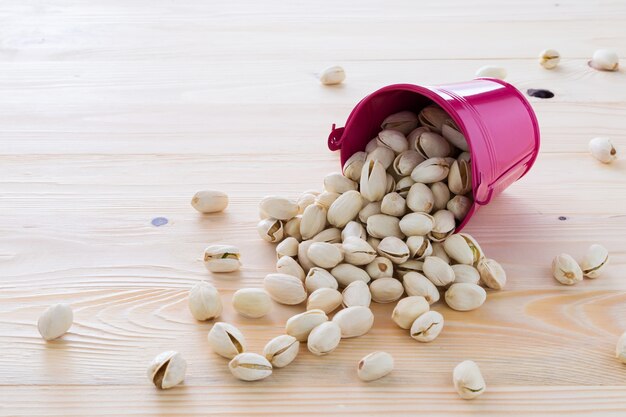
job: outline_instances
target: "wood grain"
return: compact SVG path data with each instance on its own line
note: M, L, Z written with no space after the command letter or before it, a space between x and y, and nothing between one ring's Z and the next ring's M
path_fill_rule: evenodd
M7 0L0 3L0 369L0 416L304 415L573 416L622 416L626 414L626 367L612 357L616 339L626 328L626 163L623 158L609 166L594 161L586 151L590 137L609 135L620 151L626 148L626 78L623 70L613 73L593 71L586 63L595 49L607 46L626 56L626 4L618 1L511 1L506 3L447 1L426 3L365 1L356 3L318 2L173 2L145 0L96 2ZM234 381L223 359L209 351L205 337L212 324L195 322L187 308L187 291L197 280L208 279L220 289L225 307L222 319L241 327L253 351L260 351L268 339L282 333L285 321L302 308L275 305L270 315L257 321L240 317L230 307L231 294L240 287L257 287L274 266L274 247L260 240L255 231L258 199L270 193L295 197L304 189L320 188L324 174L339 170L338 155L327 151L326 140L332 122L342 125L357 101L381 86L401 82L432 84L472 78L476 69L485 64L504 65L517 88L548 88L556 94L551 100L530 99L542 126L542 149L534 169L476 215L468 228L489 256L501 261L510 277L505 291L488 293L488 302L479 310L463 314L436 304L446 319L445 331L433 344L418 344L390 321L391 305L375 305L375 326L365 337L343 341L335 353L318 359L302 347L297 361L260 383ZM550 260L561 251L580 258L589 244L599 242L609 249L612 261L603 277L571 287L559 286L550 276ZM190 364L184 385L163 393L153 389L144 373L151 358L166 348L180 350ZM48 304L64 301L73 305L76 320L68 335L47 343L38 336L35 320ZM242 250L244 267L236 274L209 275L200 260L204 246L215 242L236 243ZM450 380L455 364L467 358L479 362L489 390L471 403L458 399ZM355 376L356 361L374 349L392 352L397 364L393 374L375 383L361 383ZM224 214L201 216L188 205L193 192L208 187L227 190L232 202ZM342 64L349 74L345 84L331 88L320 87L315 74L329 64ZM535 58L546 46L558 48L564 58L557 70L545 71ZM157 216L169 221L159 228L150 223Z

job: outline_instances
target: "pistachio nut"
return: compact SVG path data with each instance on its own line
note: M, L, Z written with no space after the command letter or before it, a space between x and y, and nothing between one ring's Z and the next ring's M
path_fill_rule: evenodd
M402 283L397 279L389 277L384 277L373 281L370 285L370 292L373 301L379 303L388 303L396 301L402 297L404 290Z
M573 285L583 280L583 272L577 262L568 254L562 254L556 257L555 257L552 263L552 270L554 278L561 283L565 285Z
M428 127L429 129L441 134L441 129L444 121L448 119L449 115L440 107L434 104L426 107L418 114L418 118L422 126Z
M355 281L362 281L366 283L370 281L370 278L366 271L356 266L347 263L343 263L338 265L330 271L333 276L334 276L341 287L346 287L351 283Z
M409 249L405 242L398 238L393 236L388 236L383 239L378 246L377 249L378 254L382 256L387 258L396 264L400 264L408 260L410 254Z
M409 249L411 259L422 260L427 256L431 256L432 252L432 246L429 240L423 236L411 236L405 241Z
M300 226L300 231L302 238L306 240L311 238L322 231L325 228L327 220L327 210L328 209L317 203L315 203L306 207L301 217Z
M361 336L367 333L373 325L374 321L374 316L372 312L369 308L361 306L354 306L345 308L336 313L332 320L334 322L338 324L341 329L342 338L349 338Z
M371 262L366 266L366 271L371 278L372 279L376 279L384 277L392 277L393 273L393 264L388 258L379 256L377 257Z
M399 226L399 219L396 217L383 214L376 214L368 217L366 228L368 235L373 237L382 239L389 236L400 238L405 237Z
M327 314L329 314L338 308L342 304L343 298L340 292L331 288L319 288L310 294L307 301L307 310L319 309L323 311Z
M443 123L442 129L442 136L455 147L466 152L470 150L465 137L456 123L450 118Z
M608 250L604 246L597 244L593 244L588 249L580 265L584 275L589 278L597 278L608 264L609 258Z
M292 237L287 237L281 242L276 246L277 260L284 256L293 257L297 256L299 242L296 238Z
M238 270L241 266L239 249L237 247L230 245L211 245L206 248L204 252L204 264L207 269L212 272L232 272Z
M464 160L468 162L472 161L471 160L471 155L470 153L466 151L467 152L462 152L462 153L458 155L457 160Z
M424 184L420 183L414 183L410 188L406 198L406 203L409 208L414 212L419 212L430 213L434 206L435 201L434 199L434 195L430 188Z
M280 273L267 274L264 280L264 288L273 300L279 303L289 305L294 305L302 303L308 296L302 281L298 277Z
M451 198L451 194L449 189L447 185L443 182L437 182L430 185L430 189L433 195L433 208L437 210L446 209L447 205Z
M279 259L276 264L276 272L283 274L291 275L297 278L304 282L305 277L305 272L297 261L290 257L283 256Z
M429 256L424 259L423 270L424 274L431 282L437 286L445 286L453 282L455 278L453 270L450 265L443 260L435 256Z
M328 210L327 217L328 222L335 227L342 228L349 222L355 219L362 208L364 201L359 192L360 191L350 190L345 192L338 198L334 201Z
M367 156L367 152L360 151L355 153L344 163L343 170L343 175L348 178L356 182L360 181L361 172Z
M434 226L434 217L424 212L414 212L405 215L399 222L399 226L402 233L407 236L424 236L430 233Z
M368 238L366 240L369 245L376 250L377 249L379 244L380 244L381 239L370 236L368 236Z
M228 365L229 369L234 376L239 379L245 381L254 381L264 379L272 374L272 364L264 357L255 353L241 353L233 358Z
M357 190L358 184L354 181L348 178L341 173L335 172L326 175L323 181L325 190L333 193L342 194L350 190Z
M272 302L268 293L262 289L258 288L243 288L238 290L233 294L232 303L234 310L243 316L249 318L259 318L268 314L272 307Z
M451 212L457 221L461 221L465 218L471 207L473 203L471 199L465 196L461 195L457 195L449 200L446 205L446 209Z
M343 253L338 247L332 244L324 242L314 242L309 247L308 252L307 250L308 259L316 265L323 268L332 268L340 263L343 259Z
M337 228L329 228L325 229L314 236L311 240L314 242L322 242L331 244L340 243L341 241L341 230Z
M380 146L378 142L378 138L376 137L374 137L368 142L365 148L365 150L366 154L371 152L375 149Z
M392 166L395 173L399 176L406 176L410 175L413 170L417 165L425 160L419 153L413 150L406 150L396 156L393 162Z
M424 160L435 157L447 157L453 154L454 150L452 146L444 137L437 133L427 131L419 135L414 143L415 149Z
M362 358L357 365L357 376L363 381L367 382L379 379L391 373L394 367L394 361L392 356L385 352L373 352Z
M211 320L219 316L222 312L222 305L219 292L214 286L205 281L200 281L191 288L189 294L188 305L190 311L196 320L202 321L207 320Z
M433 214L434 223L432 231L428 235L432 242L442 242L449 236L453 233L456 227L456 224L454 216L450 211L446 210L439 210Z
M162 389L168 389L177 385L183 381L186 373L187 364L186 361L181 354L175 351L165 351L156 356L148 367L148 377L157 388Z
M455 160L450 167L448 178L448 184L450 191L456 194L466 194L472 189L472 177L471 168L468 162L464 160L459 161Z
M386 185L385 194L391 193L394 189L395 190L396 185L395 178L389 173L387 173L386 176Z
M369 287L364 281L358 280L352 282L343 290L342 295L342 303L344 307L360 306L369 307L371 302L371 295Z
M393 163L395 156L394 151L384 146L379 146L375 148L375 149L368 153L365 164L366 165L372 161L377 161L381 163L385 170L389 169ZM362 176L364 171L362 169Z
M459 311L469 311L480 307L486 301L486 293L484 289L478 285L469 283L453 283L447 290L445 293L445 300L448 306L453 309Z
M481 248L476 241L471 235L464 233L456 233L458 234L453 234L446 238L443 244L444 249L448 255L458 263L469 265L476 265L484 256Z
M456 366L453 372L453 382L456 390L462 399L472 399L477 397L485 391L486 385L483 377L478 366L474 361L467 360L462 362Z
M348 238L353 237L359 238L365 240L367 236L365 228L360 222L356 221L349 221L346 225L341 232L341 238L344 243ZM345 247L344 250L345 253Z
M56 339L62 336L70 329L73 322L73 312L71 308L68 304L61 303L59 304L55 304L47 308L41 315L38 320L37 326L40 334L44 340L49 341Z
M405 176L398 180L396 184L396 188L395 191L401 196L406 199L409 193L411 186L416 183L414 182L410 176Z
M305 240L299 244L298 253L298 262L301 267L306 274L311 268L315 266L312 261L309 260L307 255L309 247L316 241L310 240ZM304 281L304 278L301 279Z
M344 261L353 265L366 265L373 261L377 254L377 252L364 240L358 237L347 237L342 245L344 256Z
M360 192L364 198L371 202L383 200L387 184L385 167L377 160L367 160L363 167L360 182Z
M483 284L489 288L497 290L501 290L506 283L506 272L499 263L492 259L484 258L478 262L477 267Z
M599 161L606 164L613 162L617 157L617 152L611 141L608 137L597 137L590 140L589 145L589 150L592 156Z
M282 221L277 219L271 218L267 218L260 221L257 226L257 231L260 237L266 241L273 243L279 242L283 239L284 235L284 226ZM324 219L325 222L325 216Z
M448 177L450 167L450 163L445 158L439 157L434 157L426 160L415 167L411 174L411 178L418 183L428 184L441 181Z
M267 196L262 199L259 204L259 208L262 212L266 213L272 218L280 220L288 220L296 216L299 212L299 208L298 204L285 197L270 195L272 196Z
M335 85L340 84L344 81L346 76L345 71L341 66L333 66L326 68L321 72L319 77L321 84L326 85Z
M438 242L431 242L431 243L433 249L432 256L438 257L439 258L450 265L452 263L452 261L445 251L443 244L444 243Z
M288 237L292 237L301 242L302 238L300 231L301 216L299 215L295 217L284 223L283 229L284 231L284 235Z
M377 138L379 145L390 149L396 154L402 153L408 149L408 143L406 138L404 134L396 130L385 129L380 131Z
M434 340L442 331L444 324L444 318L439 312L432 310L424 313L417 318L412 324L410 328L410 336L417 341L426 343Z
M625 363L626 365L626 333L625 333L620 336L616 345L616 358L620 360L620 362Z
M303 192L298 198L296 202L298 206L298 214L302 214L303 213L305 208L314 203L319 193L315 194L312 192Z
M505 68L495 66L487 65L481 67L476 71L475 76L478 77L486 77L499 79L503 80L507 77L507 72Z
M559 52L554 49L544 49L540 54L539 58L539 62L542 67L546 69L552 69L556 67L560 61L560 56Z
M323 192L317 196L315 203L319 204L327 210L332 204L340 195L340 194L333 192L327 191Z
M220 191L208 190L203 190L196 192L191 201L191 204L194 209L203 214L220 212L226 209L229 202L228 195Z
M421 296L409 296L399 300L392 313L392 319L400 328L409 329L418 317L430 310L429 304L425 298Z
M359 220L364 224L366 224L369 217L376 214L381 214L381 200L376 202L371 202L362 208L358 215Z
M281 335L272 339L265 345L263 353L265 357L271 364L275 368L281 368L290 364L296 357L298 355L300 342L294 337L290 335Z
M408 149L411 150L416 150L416 144L420 137L422 133L431 131L430 128L424 126L420 126L411 131L407 136L408 145L409 145Z
M398 131L405 135L409 133L419 125L419 121L417 116L415 113L408 111L400 111L402 112L395 113L388 116L382 121L381 128L384 130L393 130Z
M406 202L404 198L399 194L395 192L390 193L386 194L381 203L381 213L397 217L403 216L406 211Z
M408 296L422 296L430 305L438 301L440 297L439 292L435 285L428 279L419 272L408 272L403 277L403 286Z
M309 270L306 276L305 281L305 287L308 292L312 292L320 288L326 288L337 289L338 285L337 281L333 275L324 269L318 267L314 267Z
M595 51L591 60L588 64L593 68L598 70L609 71L617 71L619 67L619 58L616 52L612 50L604 49L600 49Z
M331 321L327 321L315 327L310 333L307 342L308 350L316 356L322 356L330 353L338 347L341 339L341 329L337 323Z
M474 267L470 265L460 264L456 264L451 266L455 274L455 283L465 283L480 284L480 274L478 270Z
M209 345L214 352L226 358L231 359L242 352L246 351L246 341L242 333L234 326L230 324L222 322L216 322L208 333L208 339Z
M414 260L410 258L409 260L401 264L395 266L395 271L398 277L403 278L410 272L423 272L423 261Z
M286 327L286 332L287 334L295 337L299 342L306 341L310 333L314 328L329 320L325 312L317 309L313 309L293 316L287 320Z

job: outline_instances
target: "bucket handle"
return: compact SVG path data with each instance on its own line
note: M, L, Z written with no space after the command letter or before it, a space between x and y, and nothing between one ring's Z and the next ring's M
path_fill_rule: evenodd
M336 128L336 124L332 124L331 131L328 138L328 146L331 151L335 151L341 149L342 138L345 127Z

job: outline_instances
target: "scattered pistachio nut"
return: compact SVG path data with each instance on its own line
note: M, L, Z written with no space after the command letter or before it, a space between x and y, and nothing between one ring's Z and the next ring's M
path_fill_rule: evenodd
M466 217L473 203L472 199L469 198L463 195L457 195L450 199L446 204L445 208L453 214L456 220L461 221Z
M272 339L265 345L263 353L266 359L271 363L272 367L279 368L285 367L295 360L299 352L300 342L294 337L290 335L281 335Z
M361 306L365 307L369 307L371 302L372 297L369 286L364 282L359 280L351 282L343 291L342 294L342 303L344 307Z
M371 296L373 301L379 303L390 303L399 300L402 296L404 292L404 288L401 281L397 279L389 277L385 277L374 280L370 285Z
M477 364L470 360L466 360L456 366L453 372L453 383L456 390L462 399L472 399L477 397L485 391L486 385L483 377Z
M344 81L346 77L345 70L340 66L332 66L323 70L320 76L320 82L324 85L335 85L340 84Z
M484 258L478 262L477 267L483 284L489 288L501 291L506 283L506 272L498 262L492 259Z
M238 290L233 294L232 303L234 310L243 316L249 318L260 318L268 314L272 307L272 302L270 296L265 290L258 288L243 288Z
M364 240L358 237L354 237L350 236L345 239L342 246L344 257L344 261L353 265L366 265L373 261L377 257L377 252Z
M292 237L287 237L276 246L277 260L285 256L292 257L296 257L298 250L299 242L296 238Z
M433 196L433 206L431 209L439 210L446 209L451 199L451 194L449 189L447 185L443 182L438 182L430 184L430 190Z
M230 359L241 353L246 351L246 340L242 333L234 326L230 324L222 322L216 322L208 333L208 342L213 351L223 357Z
M327 321L320 324L311 330L307 340L307 347L310 352L317 356L322 356L330 353L338 347L341 339L341 329L337 323L331 321Z
M309 247L316 241L310 240L306 240L299 243L297 261L303 270L305 274L313 267L315 266L312 261L309 260L307 255Z
M290 275L279 273L275 273L269 274L264 278L264 288L273 300L279 303L289 305L294 305L299 304L306 300L307 296L307 293L302 281L297 277Z
M220 191L210 190L202 190L195 193L191 201L191 206L199 212L204 214L220 212L226 209L229 202L228 195Z
M344 163L343 170L343 174L348 178L356 182L360 182L361 172L367 156L367 152L360 151L355 153Z
M291 257L284 256L277 260L276 267L276 272L283 274L291 275L296 277L302 281L304 281L305 277L304 271L300 265L296 260Z
M44 340L49 341L56 339L64 335L70 328L73 322L73 312L71 308L68 304L60 303L48 307L39 317L37 325L39 333Z
M430 240L423 236L411 236L405 241L408 247L410 252L410 259L423 260L426 256L431 256L432 252L432 245L430 242Z
M308 258L311 261L316 265L323 268L332 268L339 264L343 259L343 252L337 247L332 244L323 242L314 242L309 248L307 252Z
M305 287L308 292L313 292L321 288L325 288L338 289L338 283L335 277L329 272L322 268L318 267L314 267L309 270L306 276L305 281Z
M280 220L272 218L265 218L258 223L257 227L257 231L260 237L265 240L272 243L276 243L281 241L284 236L284 229L283 222Z
M346 225L341 232L341 238L343 243L345 243L348 238L351 237L359 238L364 240L368 237L364 226L360 222L354 221L349 221ZM344 259L347 254L344 253ZM344 246L344 251L346 253L345 246Z
M387 183L386 172L386 168L382 165L380 161L370 159L365 162L362 169L360 180L360 192L362 196L370 202L381 201L385 194Z
M376 279L384 277L393 277L393 264L388 258L379 256L377 257L371 262L366 266L366 272L372 279Z
M358 188L358 184L354 181L340 173L333 173L327 174L323 181L325 190L333 193L342 194L346 192L351 190L355 190Z
M600 276L602 272L608 264L609 258L608 250L604 246L597 244L593 244L588 249L580 265L585 277L592 278L596 278Z
M403 286L408 296L422 296L430 304L437 302L440 298L439 292L436 286L427 278L418 272L408 272L403 277Z
M608 49L600 49L595 51L592 58L588 65L597 70L608 71L617 71L619 67L619 58L616 52Z
M384 129L380 131L377 137L378 144L383 147L391 149L395 154L399 154L409 149L407 140L405 136L402 132L395 130L388 129Z
M447 178L450 170L450 164L444 157L433 157L426 160L415 167L411 174L411 178L417 183L429 184L432 183L439 182Z
M285 236L294 238L300 242L302 240L301 231L300 233L301 216L299 215L295 217L284 223L283 227L283 231Z
M448 306L453 309L459 311L470 311L479 308L486 301L486 293L484 289L478 285L469 283L453 283L447 290L445 293L445 300Z
M399 227L402 233L407 236L424 236L430 233L433 229L435 220L432 215L422 212L412 212L414 213L409 213L402 217L399 223Z
M300 342L306 341L310 333L314 328L329 320L325 312L321 310L313 309L315 310L309 310L299 314L297 314L288 319L286 325L286 334L293 336Z
M366 283L370 281L370 278L366 271L356 266L347 263L343 263L338 265L330 271L333 276L334 276L338 283L342 287L346 287L353 282L357 281L361 281Z
M266 378L272 374L272 364L264 357L255 353L241 353L233 358L229 363L228 366L232 374L237 378L244 381L256 381Z
M440 210L434 213L433 218L434 222L432 231L428 235L432 242L442 242L449 236L453 233L456 227L456 224L454 216L450 211L446 210Z
M327 213L327 219L330 224L338 228L342 228L351 221L355 219L362 208L364 201L359 191L349 190L340 195L330 206Z
M603 163L608 164L614 161L617 157L617 152L611 141L608 137L597 137L590 140L589 145L589 150L592 156L599 161Z
M418 317L430 310L429 304L425 298L421 296L410 296L400 299L398 302L392 313L392 319L400 328L409 329Z
M334 311L340 306L342 305L343 299L342 293L335 289L329 288L319 288L311 293L308 298L306 310L318 309L324 311L327 315Z
M332 243L330 244L341 243L341 230L337 228L329 228L323 230L319 233L314 236L311 240L315 242Z
M338 324L341 329L342 338L349 338L362 336L370 330L374 322L374 316L372 312L369 308L361 306L354 306L345 308L336 313L332 320L334 322Z
M560 60L560 55L558 51L554 49L546 49L541 52L539 58L539 62L542 67L546 69L553 69L559 64Z
M453 259L460 264L475 265L484 257L482 249L474 238L470 235L466 233L459 233L457 234L453 234L446 238L443 244L445 252Z
M357 365L357 374L360 379L367 382L379 379L391 373L394 367L394 361L392 356L385 352L373 352L362 358Z
M412 131L419 125L419 121L418 116L414 113L410 111L400 111L402 112L395 113L388 116L382 121L381 128L384 130L395 130L400 132L405 135Z
M410 336L417 341L425 343L433 341L442 331L444 324L444 318L438 311L430 310L420 315L412 324L410 328Z
M406 201L399 193L393 192L385 195L381 203L381 212L384 214L393 216L398 217L403 215L406 211Z
M186 361L181 354L175 351L165 351L156 356L148 367L148 376L151 382L159 389L169 389L181 383L184 379L186 372L187 365Z
M200 321L211 320L218 317L222 312L222 304L219 292L214 286L205 281L200 281L192 287L189 293L188 305L191 312L195 319Z
M239 270L241 265L239 248L231 245L211 245L206 248L204 252L204 263L207 269L212 272L233 272Z
M561 254L553 259L552 266L552 271L554 278L562 284L567 285L573 285L583 280L583 272L577 262L569 254Z
M481 277L479 271L474 267L470 265L462 264L456 264L451 266L454 272L455 277L454 283L466 283L479 284Z
M306 207L301 217L300 224L300 233L302 238L306 240L310 239L325 229L327 218L327 208L318 203L315 203Z
M450 265L440 258L435 256L429 256L424 259L423 270L424 274L435 286L445 286L455 281L454 271Z
M373 237L381 239L391 236L398 238L403 238L404 236L399 225L400 220L396 217L383 214L375 214L368 217L366 229L368 234Z
M414 212L430 213L435 205L435 198L431 189L426 185L416 181L409 189L406 199L407 206Z
M270 195L272 196L267 196L262 199L259 204L259 209L270 217L279 220L288 220L296 216L299 212L299 207L297 203L285 197Z
M495 66L487 65L480 68L476 71L476 77L483 77L494 78L503 80L507 77L507 72L505 68Z

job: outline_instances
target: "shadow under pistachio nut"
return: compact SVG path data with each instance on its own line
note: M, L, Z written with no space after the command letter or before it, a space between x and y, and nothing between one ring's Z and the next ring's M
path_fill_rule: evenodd
M430 310L417 317L410 327L410 336L419 342L426 343L430 342L437 338L441 332L444 326L444 318L439 312Z
M286 327L286 332L287 334L295 337L300 342L306 341L312 329L329 320L325 312L321 310L309 310L293 316L287 320Z
M267 218L260 221L257 226L257 231L260 237L264 240L271 243L275 243L279 242L283 239L284 235L284 229L283 222L280 220L272 218Z
M208 333L208 339L209 345L215 353L226 358L231 359L238 354L244 352L246 349L246 340L242 333L234 326L230 324L222 322L216 322Z
M233 272L239 270L241 265L239 248L231 245L211 245L206 248L204 252L204 256L203 260L206 268L212 272Z
M372 279L376 279L384 277L392 277L394 270L393 264L390 260L385 257L378 256L371 262L366 266L366 272Z
M219 316L222 312L222 304L219 292L214 286L204 281L200 281L192 287L189 293L188 303L189 309L195 319L200 321L211 320Z
M265 345L263 353L266 359L276 368L281 368L290 364L298 356L300 343L296 338L290 335L281 335L272 339Z
M427 278L418 272L407 272L403 278L403 286L408 296L422 296L431 305L440 299L440 295L436 286Z
M155 386L160 389L168 389L177 385L183 381L186 373L187 364L186 361L181 354L175 351L167 351L161 353L154 358L148 368L148 377Z
M272 274L268 274L264 279L264 288L273 300L279 303L289 305L296 305L301 303L306 300L307 294L303 282L297 277L285 274L276 273Z
M378 245L377 250L378 254L389 259L389 260L395 264L400 264L408 260L410 256L410 252L408 247L406 243L400 239L396 237L392 236L388 236L381 240L380 244Z
M308 292L313 292L321 288L325 288L338 289L338 283L335 277L331 273L324 269L319 267L314 267L309 270L306 276L305 281L305 287Z
M365 282L361 281L355 281L346 286L342 293L342 303L344 307L361 306L365 307L369 307L371 303L371 295L369 286Z
M410 188L406 198L406 205L414 212L430 213L433 209L435 202L434 195L430 188L426 185L418 182L413 184Z
M337 323L331 321L327 321L315 327L310 333L307 340L307 346L309 351L315 355L322 356L330 353L338 347L341 339L341 329Z
M404 288L401 282L397 279L388 277L384 277L373 281L370 285L370 292L373 301L377 303L390 303L399 300L402 296L404 292Z
M417 318L426 312L430 310L429 304L425 298L421 296L409 296L399 300L392 313L392 319L400 328L409 329Z
M486 299L486 293L484 289L478 285L467 283L454 283L445 291L445 300L448 306L453 309L459 311L468 311L473 310L482 306Z
M506 283L506 272L498 262L492 259L484 258L478 262L477 267L481 278L481 282L487 287L495 290L499 290L503 289Z
M276 271L279 273L295 276L302 281L304 281L305 277L304 271L297 261L289 256L284 256L277 260L276 267Z
M341 329L341 338L347 338L358 337L367 333L373 325L374 321L374 316L372 312L369 308L360 306L351 307L345 308L336 313L332 320L334 322L338 324Z
M562 284L567 285L573 285L583 280L583 274L582 270L576 261L568 254L561 254L553 259L552 266L552 271L554 278Z
M229 368L232 374L237 378L244 381L254 381L264 379L272 374L272 364L264 357L255 353L241 353L233 358L229 363Z
M338 283L342 287L346 287L351 283L355 281L361 281L367 283L370 281L370 278L366 271L356 266L347 263L343 263L338 265L330 271L333 276L334 276Z
M455 278L454 271L449 264L440 258L435 256L429 256L425 258L423 266L423 273L434 285L441 287L453 283Z
M385 352L373 352L362 358L357 365L357 376L363 381L367 382L379 379L391 373L394 367L394 361L392 356Z
M405 135L412 131L419 125L419 121L418 116L414 113L410 111L402 111L390 115L386 117L383 121L381 125L381 129L386 130L393 130L401 132Z
M485 391L486 385L483 377L478 366L474 361L467 360L462 362L456 366L453 372L453 383L457 392L462 399L472 399L477 397Z
M593 244L588 249L580 265L584 275L589 278L596 278L600 276L602 272L608 264L609 258L608 250L604 246L597 244Z
M299 212L299 208L298 204L285 197L272 195L263 198L259 204L259 209L263 212L269 215L269 217L280 220L288 220L296 216Z
M345 262L354 265L366 265L373 261L377 255L377 252L364 240L358 237L347 237L342 244L343 253Z
M453 234L447 237L443 243L444 250L454 260L459 263L469 265L476 265L484 256L481 248L474 238L468 234L464 233L460 233L456 234Z
M362 208L364 203L364 200L359 192L354 190L350 190L340 195L331 205L327 213L327 219L330 224L341 229L349 222L355 219Z
M448 177L450 167L450 163L445 158L439 157L434 157L426 160L415 167L411 174L411 178L418 183L428 184L442 181Z
M307 311L317 309L321 310L328 314L334 311L340 306L342 305L343 300L343 296L338 290L330 288L319 288L311 293L308 298L306 307Z
M196 192L191 201L191 206L199 212L204 214L220 212L227 208L229 201L227 194L220 191L208 190L204 190Z
M272 302L270 297L264 289L256 288L243 288L238 290L233 294L232 303L234 309L243 316L249 318L260 318L268 314L272 307Z

